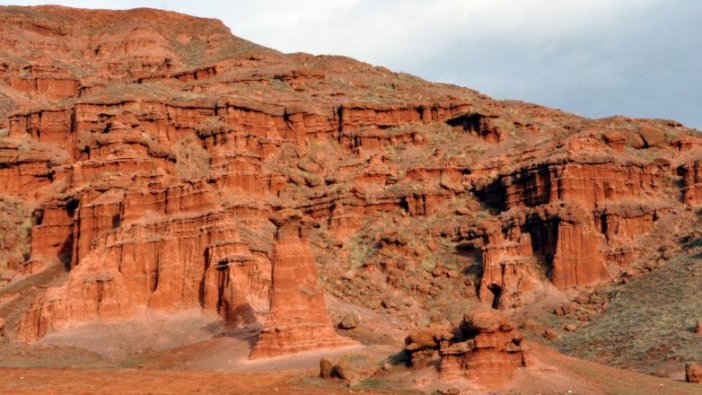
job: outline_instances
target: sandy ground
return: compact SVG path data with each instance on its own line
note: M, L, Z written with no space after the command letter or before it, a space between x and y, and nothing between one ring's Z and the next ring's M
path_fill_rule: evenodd
M195 372L132 370L39 369L34 368L1 368L0 373L0 393L7 394L184 394L333 394L349 393L353 391L345 386L329 384L313 377L315 372L303 371L252 372L247 373ZM356 390L352 393L370 393Z
M251 362L245 371L211 371L150 369L67 369L45 368L0 368L0 393L5 394L171 394L217 393L226 394L335 394L358 393L432 393L439 389L457 388L469 394L700 394L702 389L697 385L639 374L574 359L539 346L533 353L533 358L528 368L519 371L501 388L481 387L467 381L439 382L436 372L429 369L415 371L404 368L382 372L374 378L356 387L350 387L339 381L325 381L317 378L317 368L295 369L295 367L317 362L320 355L332 356L349 350L322 351L293 356ZM202 368L219 358L215 355L208 358L202 354L199 359ZM168 358L177 354L171 354L165 358L155 358L151 363L168 365ZM194 354L207 353L207 348L188 350Z

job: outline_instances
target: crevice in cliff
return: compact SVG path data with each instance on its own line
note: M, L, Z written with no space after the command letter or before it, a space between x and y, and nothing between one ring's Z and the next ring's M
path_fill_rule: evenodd
M342 140L342 138L344 130L343 126L344 120L343 122L344 116L344 106L340 106L336 108L335 115L336 120L337 124L337 133L338 131L337 141L340 143Z
M76 198L70 198L65 205L65 210L68 217L73 219L73 223L70 227L70 231L62 244L58 254L59 261L61 262L67 271L71 270L72 266L76 264L73 259L74 255L75 240L78 238L77 231L79 226L76 217L76 213L80 205L80 200Z
M160 258L160 256L157 256L156 261L156 267L154 271L153 272L151 288L151 295L152 297L158 287L159 281Z
M600 228L599 230L609 241L608 236L608 225L607 214L608 213L604 212L600 215Z
M408 197L402 197L399 203L399 207L405 212L409 212L410 210L409 202L407 198Z
M229 262L225 260L220 260L217 264L216 268L218 273L217 285L217 289L218 295L216 307L217 310L220 315L224 315L223 313L228 309L227 302L224 297L224 290L228 287L229 283Z
M529 218L522 229L531 235L531 248L534 253L542 264L545 271L546 277L551 278L553 274L553 263L556 252L556 248L558 245L558 225L557 221L545 221L537 217Z
M112 224L112 228L114 229L118 228L121 224L121 218L120 214L116 214L112 216L112 221L111 219Z
M58 258L66 270L66 271L70 271L72 267L72 261L74 242L74 238L72 234L70 234L63 243L59 251Z
M66 210L69 216L73 217L80 204L79 200L75 198L71 198L66 204Z
M449 126L454 127L459 127L463 129L463 131L476 133L480 131L480 127L483 117L482 115L476 113L472 114L466 114L447 120L446 122Z
M33 221L33 225L36 226L42 225L44 217L44 210L42 209L39 209L35 210L32 217Z
M504 181L500 178L481 188L476 188L474 191L475 196L483 203L491 209L501 212L507 210L507 189L503 182Z
M488 286L488 290L491 292L492 296L492 300L491 307L494 309L499 309L500 305L500 300L503 292L502 287L499 286L495 284L491 284L493 285Z

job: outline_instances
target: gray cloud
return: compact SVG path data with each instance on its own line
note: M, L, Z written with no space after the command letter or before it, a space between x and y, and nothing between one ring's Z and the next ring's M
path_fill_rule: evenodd
M418 75L427 79L471 87L498 98L512 98L535 102L594 117L622 114L632 116L676 119L702 129L702 53L697 42L702 36L702 2L695 0L530 0L518 1L496 0L384 0L296 0L220 1L202 0L197 2L165 1L144 1L76 0L59 2L65 5L96 8L129 8L143 6L168 9L223 20L236 35L287 52L336 53ZM33 1L17 1L12 4L40 4Z

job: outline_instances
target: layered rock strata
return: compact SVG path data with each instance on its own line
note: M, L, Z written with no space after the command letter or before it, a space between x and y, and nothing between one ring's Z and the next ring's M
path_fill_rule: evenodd
M439 351L441 356L440 371L442 378L449 380L460 378L466 378L485 385L496 386L508 380L517 369L527 366L527 354L528 348L522 336L512 323L501 313L493 311L473 311L465 316L460 326L460 333L455 340L442 342Z
M3 7L0 14L0 49L9 55L0 60L0 223L0 281L14 283L55 264L68 272L67 280L42 292L18 324L20 340L32 341L76 323L97 320L127 320L143 308L171 311L194 308L219 314L229 326L265 325L253 357L347 343L332 332L324 311L324 292L389 314L407 314L410 306L448 314L456 304L476 298L496 309L520 308L549 288L554 293L611 282L634 266L654 262L687 231L699 196L702 137L674 121L615 118L595 121L528 103L497 101L469 89L432 83L342 57L283 54L234 37L220 22L153 10L91 11L52 7ZM301 235L268 221L287 208L298 210L307 218ZM288 276L299 271L306 285L300 289ZM286 306L286 297L310 307Z
M509 380L517 369L527 366L527 358L528 347L521 334L505 315L499 311L478 309L466 314L457 328L446 324L435 324L412 331L405 341L405 352L409 354L412 368L419 369L430 367L437 368L442 379L448 381L466 379L487 387L496 387Z
M483 239L483 263L484 271L479 294L485 304L501 308L517 307L523 302L517 299L531 291L541 275L546 275L557 288L597 285L608 281L634 259L621 253L620 247L634 245L637 238L648 233L665 212L668 205L658 191L664 174L671 170L662 164L650 166L570 163L563 165L547 165L525 169L503 176L478 192L488 203L504 211L500 217L502 221L486 224Z

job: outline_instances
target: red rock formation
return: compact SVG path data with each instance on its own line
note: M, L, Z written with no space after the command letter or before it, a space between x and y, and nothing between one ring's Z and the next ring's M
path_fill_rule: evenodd
M271 288L271 309L259 338L250 355L251 359L269 357L321 348L348 346L359 343L336 334L326 309L324 295L318 283L313 255L306 232L300 222L300 217L295 213L282 213L276 219L278 229L272 256L273 274Z
M698 205L702 199L702 162L698 161L686 163L679 168L679 172L683 178L683 200L686 204L694 206Z
M77 248L68 282L64 285L48 291L45 296L36 301L21 325L19 339L33 341L47 333L62 328L69 322L103 319L129 319L137 306L165 310L173 310L197 307L217 311L232 325L243 325L257 322L259 316L268 310L268 293L270 281L270 267L266 251L252 251L246 243L241 242L235 226L220 215L207 215L143 224L132 223L125 227L112 222L114 217L105 218L107 229L90 226L80 229L88 233L69 232L69 242L77 241ZM92 241L87 252L80 252L85 237ZM94 223L95 218L81 223Z
M78 81L72 78L40 77L32 78L9 78L9 85L16 90L25 93L31 96L40 96L58 99L64 99L76 96L78 93Z
M572 163L563 165L550 165L524 169L503 178L491 189L493 202L507 209L526 206L531 207L559 201L578 203L587 208L602 206L605 202L630 198L645 198L653 195L660 182L664 170L657 164L645 166L633 165Z
M699 384L702 383L702 368L699 364L692 362L694 363L687 363L685 366L685 378L688 383L695 383Z
M519 228L515 226L506 239L500 231L496 232L489 236L489 244L483 247L482 259L483 271L479 291L480 300L486 305L501 309L517 307L523 303L529 292L535 288L539 282L538 276L534 272L535 254L533 250L531 234L522 232Z
M544 266L553 284L561 288L602 283L612 278L607 259L618 266L625 266L632 258L633 251L626 257L614 251L626 245L631 246L635 238L650 231L657 221L660 204L637 204L629 200L648 201L661 198L656 189L662 181L664 166L658 164L650 166L570 163L563 165L546 165L531 167L503 176L480 192L490 204L507 211L501 226L504 230L488 232L483 254L484 272L480 295L483 302L502 308L519 306L514 301L535 282L533 278L534 267ZM503 299L502 303L495 300L496 294Z
M558 227L558 242L554 258L552 280L556 286L561 287L580 285L593 285L610 279L610 275L605 265L599 248L598 241L593 229L589 229L585 224L559 222Z
M421 369L434 365L438 368L442 380L450 380L467 379L486 387L497 387L509 380L516 370L527 365L527 354L528 348L521 334L503 313L493 310L482 310L478 309L466 314L458 327L454 329L448 325L434 324L428 327L414 330L405 340L405 350L410 356L412 368Z
M120 272L116 268L103 265L99 260L108 259L107 254L100 254L104 251L97 251L77 268L73 270L68 282L63 287L51 288L34 303L23 320L16 338L22 341L32 341L42 337L46 334L66 327L73 321L108 320L120 320L132 316L134 312L134 304Z
M442 379L451 380L463 377L487 386L493 387L498 386L508 380L514 373L516 369L527 365L527 352L528 348L522 336L508 319L499 312L491 311L475 311L465 315L460 327L461 334L458 339L442 342L440 350L441 360L440 371Z
M692 206L699 200L700 135L673 122L617 118L595 121L531 104L497 101L469 89L435 84L341 57L278 53L232 36L222 23L152 10L90 11L48 7L0 8L0 52L9 54L0 61L0 190L0 198L22 200L27 207L9 229L23 229L31 236L0 239L0 269L3 282L11 282L60 261L69 272L68 279L37 299L23 321L20 338L28 341L80 321L126 319L143 307L171 311L193 307L217 313L232 326L267 323L253 357L348 343L332 331L315 269L338 298L382 311L404 314L404 304L380 303L394 298L413 301L418 308L450 310L452 300L475 297L475 283L482 302L497 309L519 308L550 283L565 289L607 282L638 259L658 255L657 246L683 235L660 230L663 217L690 224L680 198ZM309 220L310 236L281 225L277 241L268 218L285 206L301 210ZM302 289L290 279L295 271L306 279ZM644 242L654 234L665 241ZM382 237L399 236L391 244Z
M489 225L493 230L488 230L482 256L483 270L479 295L484 304L500 309L519 307L530 298L529 292L540 288L540 273L546 269L547 274L554 285L561 288L597 284L610 280L611 276L604 259L601 245L607 240L594 229L593 220L584 215L579 207L555 206L545 206L538 209L517 210L519 214L506 221L506 229L494 230L497 225Z

